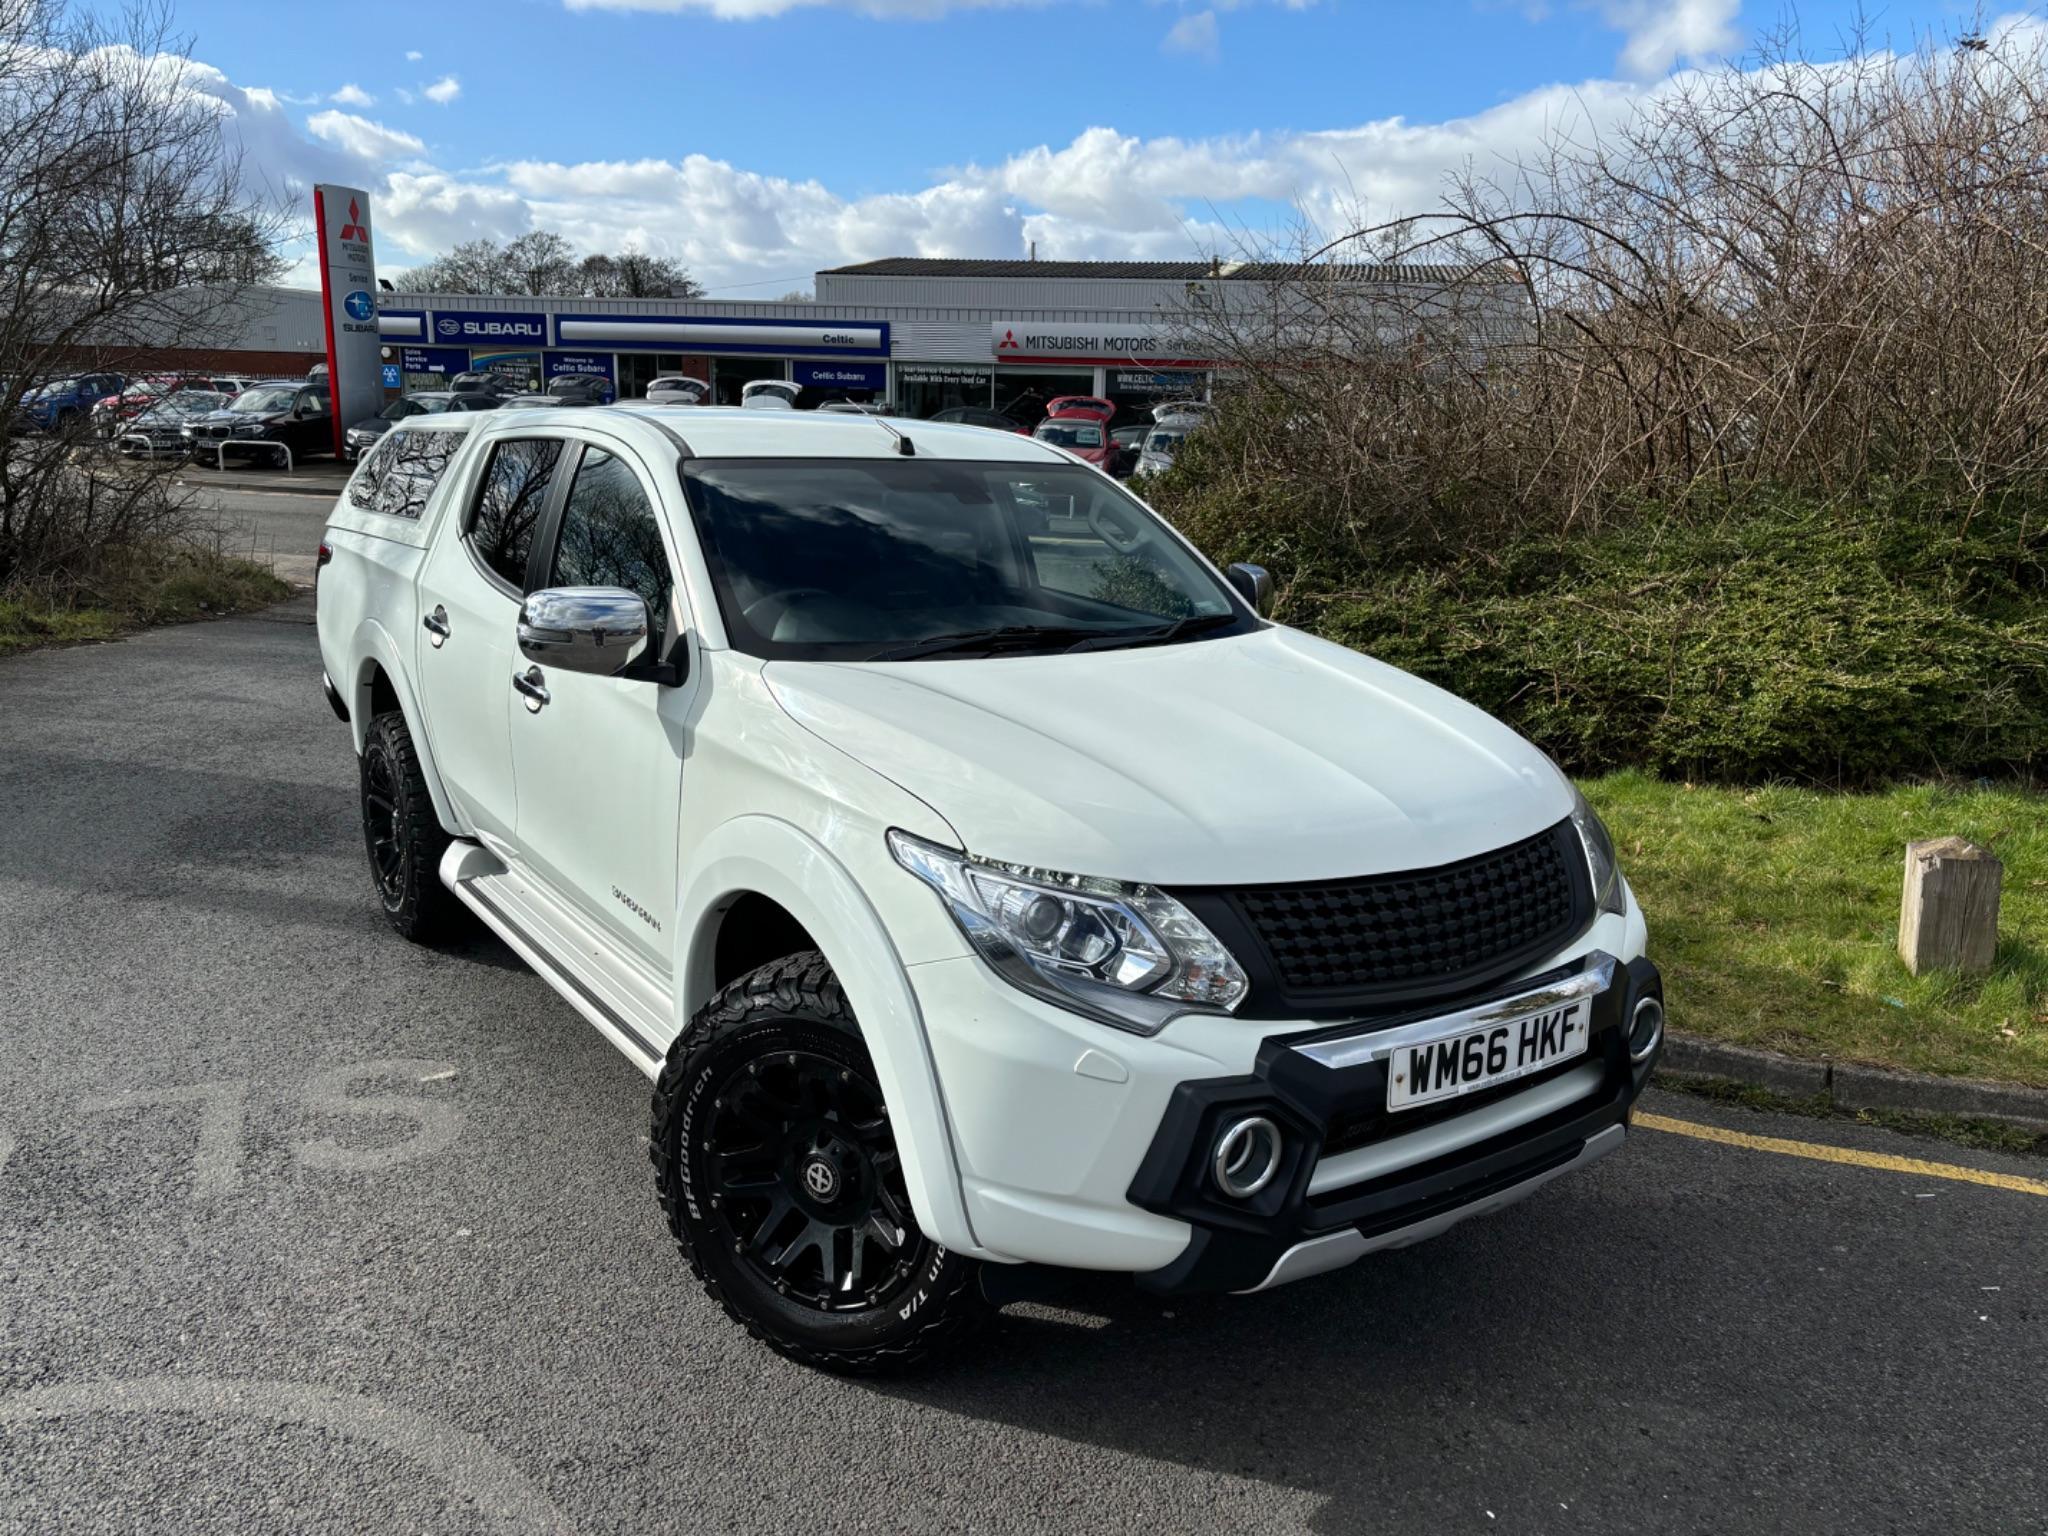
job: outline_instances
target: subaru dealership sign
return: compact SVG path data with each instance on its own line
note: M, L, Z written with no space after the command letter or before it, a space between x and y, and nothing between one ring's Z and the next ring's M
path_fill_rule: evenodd
M318 263L325 316L326 352L335 452L340 457L344 425L376 413L383 405L382 364L378 321L371 296L376 290L369 196L363 189L324 184L313 187Z
M817 354L888 357L889 325L881 321L792 320L725 317L661 317L633 314L556 314L554 345L565 348L593 348L611 351L652 350L673 353L719 353L763 355Z
M432 317L431 334L433 342L446 346L502 346L513 343L525 343L538 347L547 340L547 315L537 312L474 311L453 311L435 310Z
M875 362L799 362L792 363L794 383L819 390L853 390L879 392L887 390L886 364Z

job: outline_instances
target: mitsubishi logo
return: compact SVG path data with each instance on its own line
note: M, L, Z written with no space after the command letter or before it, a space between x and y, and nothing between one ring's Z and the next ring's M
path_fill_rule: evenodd
M1006 329L1002 340L998 345L998 350L1008 349L1015 350L1019 347L1014 338L1014 329Z
M345 242L353 241L367 243L370 237L367 228L361 221L361 214L357 201L352 198L348 206L348 218L341 228L339 239Z

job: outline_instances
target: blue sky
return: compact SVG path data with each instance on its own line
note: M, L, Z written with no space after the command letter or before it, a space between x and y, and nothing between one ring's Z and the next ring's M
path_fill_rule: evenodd
M456 4L359 4L348 27L317 36L272 7L256 26L246 0L180 0L176 20L207 83L234 109L252 170L292 197L308 178L354 180L376 194L380 265L398 268L460 238L553 226L584 248L632 243L682 258L717 292L766 297L806 284L816 266L886 254L1019 255L1036 238L1041 255L1179 257L1287 221L1296 207L1323 221L1360 201L1379 214L1428 207L1443 174L1470 156L1486 164L1525 149L1561 113L1617 114L1677 68L1716 66L1784 20L1786 8L1731 0L1228 0L969 3L953 0L463 0ZM1869 8L1864 16L1893 45L1968 22L1970 10L1923 0ZM1858 12L1847 0L1805 0L1796 15L1810 49L1838 52Z

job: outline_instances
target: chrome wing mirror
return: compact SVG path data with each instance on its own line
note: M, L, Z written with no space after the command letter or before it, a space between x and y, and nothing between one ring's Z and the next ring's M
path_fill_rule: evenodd
M529 661L567 671L603 677L620 675L648 656L653 628L649 607L641 596L618 587L551 588L529 594L522 607L516 628L519 651Z

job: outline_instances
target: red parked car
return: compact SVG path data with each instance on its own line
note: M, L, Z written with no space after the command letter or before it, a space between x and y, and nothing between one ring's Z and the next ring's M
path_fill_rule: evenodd
M1046 416L1084 416L1107 424L1116 416L1117 406L1111 401L1100 397L1080 396L1061 396L1049 401L1046 408Z
M1106 419L1092 414L1062 414L1049 416L1032 432L1033 438L1064 448L1106 473L1111 472L1121 451L1111 438Z

